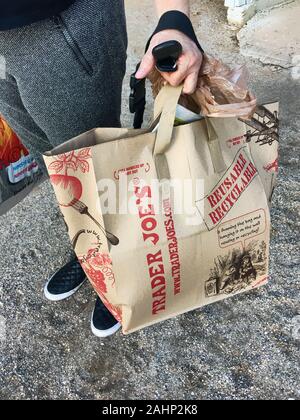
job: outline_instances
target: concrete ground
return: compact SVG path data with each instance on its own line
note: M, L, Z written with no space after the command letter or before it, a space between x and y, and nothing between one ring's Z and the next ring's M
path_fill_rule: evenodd
M118 334L104 341L93 338L89 328L90 316L94 302L94 296L88 284L73 298L63 303L51 304L45 301L42 291L45 280L56 269L68 260L70 253L66 233L50 186L47 182L6 216L0 218L0 350L1 364L0 399L216 399L275 400L300 399L299 368L300 321L299 280L299 208L299 112L300 80L296 80L299 72L272 65L265 65L254 59L240 55L236 34L227 24L223 0L197 0L193 2L193 18L197 31L205 49L230 64L247 63L251 74L251 85L261 101L281 100L281 166L279 184L274 199L271 280L270 285L261 289L177 318L127 337ZM130 33L128 74L142 53L144 43L155 21L151 0L126 0ZM124 104L124 124L132 124L127 110L127 89Z
M300 51L300 33L299 29L300 11L300 1L298 0L284 6L276 8L259 13L240 31L238 37L242 49L247 56L256 58L265 64L274 64L288 69L295 65L295 57Z

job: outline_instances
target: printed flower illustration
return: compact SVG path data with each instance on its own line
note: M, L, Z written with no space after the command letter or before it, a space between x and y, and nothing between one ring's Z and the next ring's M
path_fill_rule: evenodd
M102 301L107 308L120 323L122 320L122 311L120 307L116 307L109 302L106 296L108 292L106 281L107 280L103 272L103 267L111 267L112 261L110 255L106 253L95 253L95 249L90 249L85 257L78 258L85 272ZM112 287L115 283L113 280Z

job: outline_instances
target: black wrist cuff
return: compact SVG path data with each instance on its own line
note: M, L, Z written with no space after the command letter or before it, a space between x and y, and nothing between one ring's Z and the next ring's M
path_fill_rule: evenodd
M169 11L163 14L160 19L157 27L147 43L146 50L147 51L150 45L153 36L162 31L167 30L177 30L183 33L191 39L198 47L203 54L204 52L198 40L196 35L191 21L187 15L182 12L175 10L172 11Z

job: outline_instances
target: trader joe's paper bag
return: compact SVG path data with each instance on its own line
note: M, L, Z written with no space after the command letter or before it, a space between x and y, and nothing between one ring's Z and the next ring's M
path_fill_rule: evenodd
M278 121L277 104L259 108L254 120L248 124L235 118L202 120L173 127L181 89L166 86L156 98L154 121L160 116L159 128L153 132L153 126L148 130L110 129L95 129L72 140L46 154L45 160L56 195L67 224L74 248L87 275L98 294L117 319L121 321L126 334L194 309L267 284L269 272L270 217L269 200L274 186L278 143L277 138ZM179 205L185 195L184 206ZM170 189L170 180L174 184Z

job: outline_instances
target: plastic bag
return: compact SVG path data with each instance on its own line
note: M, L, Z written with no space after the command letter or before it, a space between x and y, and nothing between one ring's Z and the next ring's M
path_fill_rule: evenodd
M257 101L247 87L248 72L245 66L241 66L231 69L220 61L205 54L203 64L199 75L197 91L192 96L183 95L180 101L180 104L194 112L199 113L206 117L236 117L244 119L251 119L257 106ZM152 83L153 91L155 98L165 82L159 72L156 70L151 73L149 78Z
M36 160L31 156L29 152L24 146L18 137L0 115L0 215L4 214L23 199L42 179L42 173Z

